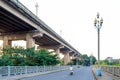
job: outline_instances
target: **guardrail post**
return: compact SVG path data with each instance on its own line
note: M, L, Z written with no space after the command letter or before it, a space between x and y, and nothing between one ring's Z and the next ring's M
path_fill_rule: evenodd
M27 74L27 66L25 66L25 74Z
M10 75L10 66L7 66L8 70L8 78Z
M43 69L45 73L45 66L43 66Z
M115 70L114 72L115 67L111 67L113 68L113 70L112 74L115 75Z
M59 66L59 70L62 70L60 68L60 64Z
M38 71L38 66L36 66L36 74Z
M118 68L119 73L118 71L119 76L118 74L119 78L120 76L120 67L118 67L119 69Z
M0 67L0 79L2 76L1 72L2 68L3 67Z

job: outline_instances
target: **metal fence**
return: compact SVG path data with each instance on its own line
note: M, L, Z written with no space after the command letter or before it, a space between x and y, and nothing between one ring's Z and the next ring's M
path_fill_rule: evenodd
M22 75L34 73L40 73L44 72L57 71L64 70L69 68L69 66L0 66L0 77L7 77L11 76Z

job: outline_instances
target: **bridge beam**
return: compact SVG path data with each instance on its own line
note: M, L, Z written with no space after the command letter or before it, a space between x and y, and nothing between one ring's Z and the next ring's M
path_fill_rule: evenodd
M53 49L55 53L56 53L59 58L60 58L60 54L59 56L60 52L60 49L65 47L62 45L51 45L49 46L40 46L40 48Z
M35 46L35 42L34 37L36 36L36 34L40 34L42 33L31 32L33 33L23 32L18 32L14 33L9 33L1 34L0 39L1 40L3 40L3 47L10 46L12 46L12 41L15 40L26 40L26 48L30 48ZM41 36L39 35L37 35L37 36Z

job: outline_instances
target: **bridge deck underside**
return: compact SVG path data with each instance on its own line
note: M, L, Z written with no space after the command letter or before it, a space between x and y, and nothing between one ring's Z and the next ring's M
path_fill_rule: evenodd
M77 51L63 39L54 31L41 20L29 10L26 8L21 3L17 3L20 1L13 0L4 0L3 2L5 1L5 4L9 6L10 8L6 9L6 6L2 5L2 7L0 4L0 36L4 34L15 33L23 33L24 35L24 32L29 32L27 33L34 32L32 33L36 32L36 31L42 34L42 36L40 35L34 36L33 39L35 39L35 43L41 46L45 46L50 47L55 46L53 47L61 46L61 45L65 47L59 49L61 50L59 51L63 52L68 51L66 52L73 51L69 55L76 54ZM13 7L13 12L15 9L17 15L16 15L12 12L11 7L12 9ZM41 29L44 32L42 33L41 33ZM22 18L19 17L22 15ZM28 20L28 22L26 21L24 20ZM20 16L19 14L20 12Z
M0 32L2 33L15 32L26 31L35 30L35 28L26 23L20 19L9 12L5 10L1 7L0 8Z
M12 14L1 7L0 8L0 33L4 33L19 32L31 31L35 31L38 29L36 29L32 26L20 19ZM36 43L40 45L44 46L48 45L47 46L53 45L57 45L61 44L59 43L45 34L41 37L39 36L34 37Z

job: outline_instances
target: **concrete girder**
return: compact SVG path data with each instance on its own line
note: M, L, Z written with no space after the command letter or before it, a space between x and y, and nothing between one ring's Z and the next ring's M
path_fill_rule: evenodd
M65 48L64 47L63 45L51 45L49 46L40 46L40 47L48 49L53 49L54 51L58 56L60 58L59 54L61 53L60 50L61 48Z
M0 38L0 40L3 40L3 37L6 36L8 36L6 37L10 40L26 40L26 35L29 34L32 36L30 37L35 37L40 36L38 37L43 37L43 34L39 32L33 31L27 31L23 32L19 32L7 33L1 33Z
M26 45L27 48L34 47L35 45L35 40L33 38L34 35L40 36L37 34L42 34L38 32L27 33L29 32L17 32L15 33L10 33L2 34L0 37L1 40L3 40L3 47L8 46L8 45L11 46L11 41L16 40L26 40L27 44Z
M39 37L37 36L43 37L43 34L41 33L37 33L32 36L33 37Z
M49 46L41 46L42 48L51 49L55 49L53 50L60 48L58 49L63 48L65 47L62 45L51 45Z

